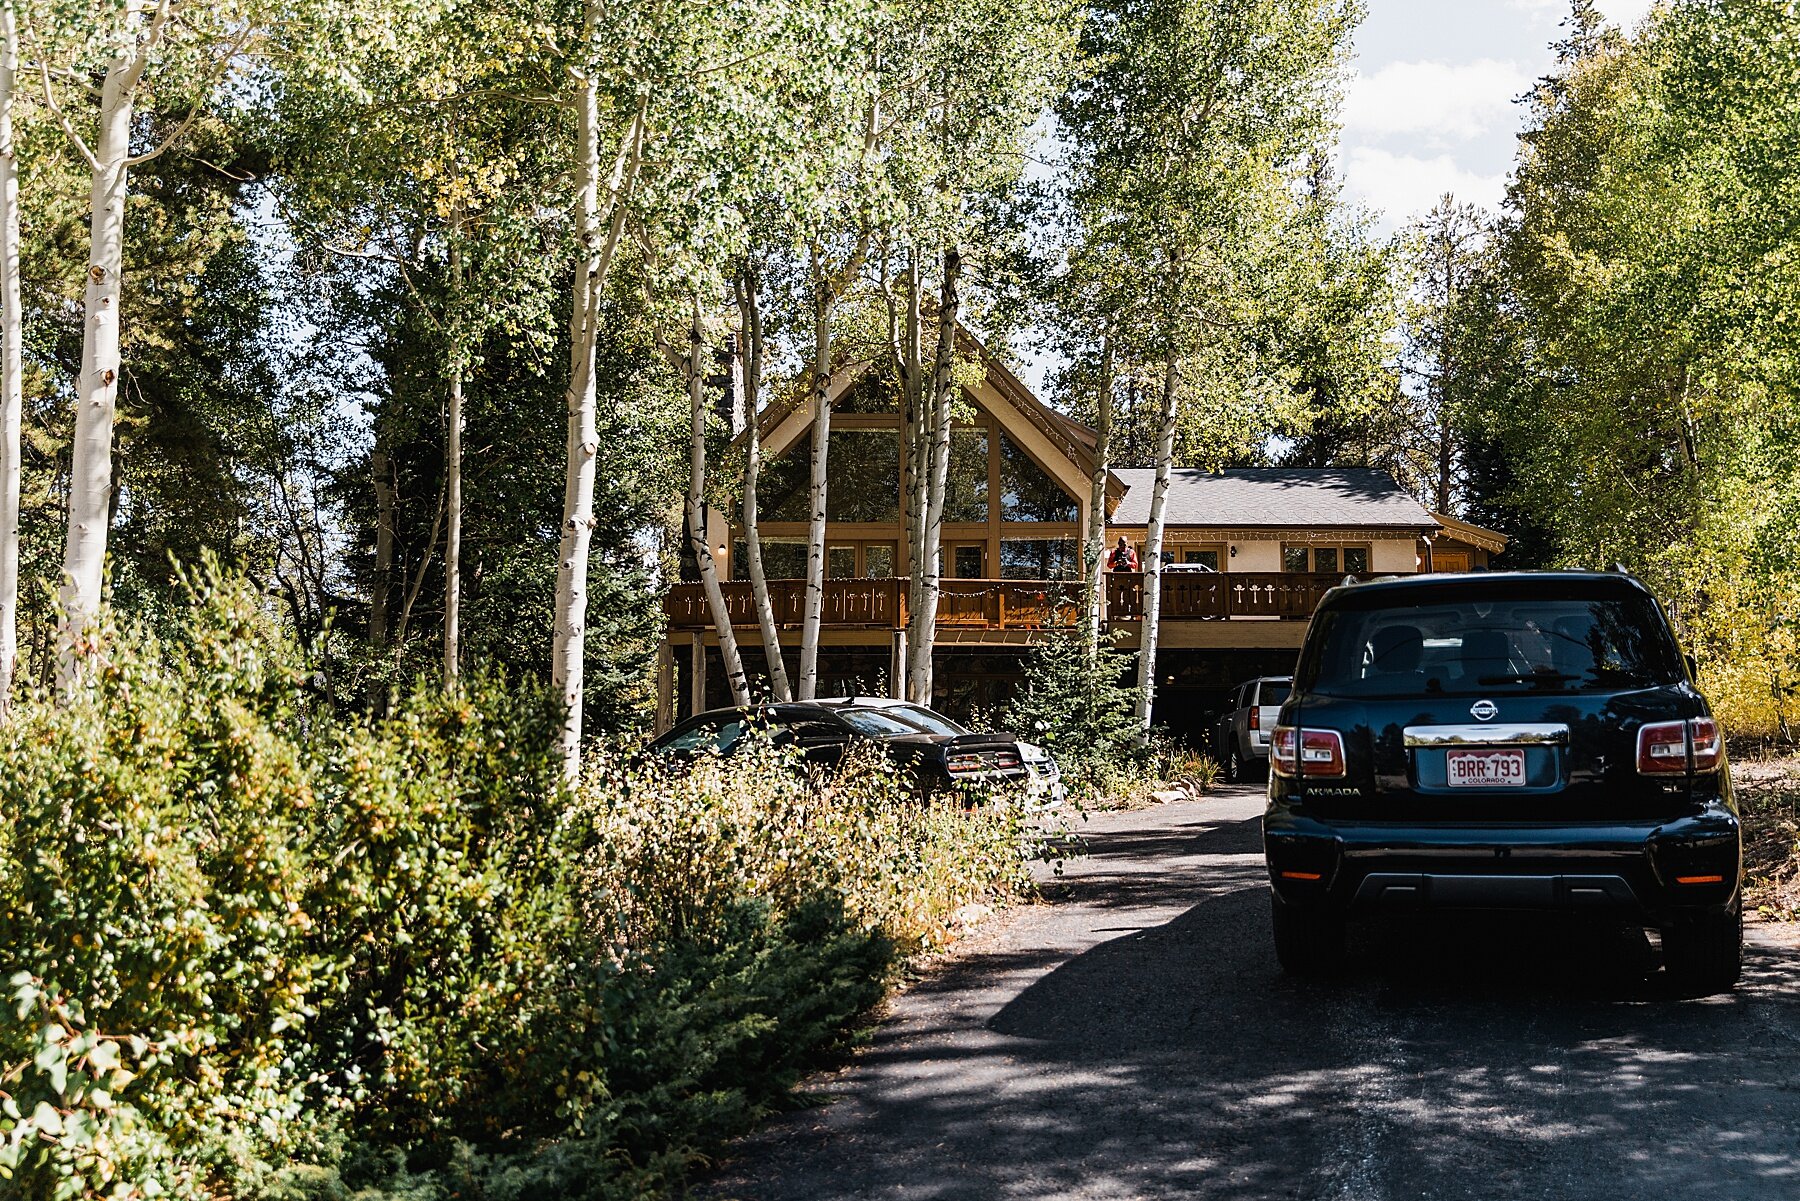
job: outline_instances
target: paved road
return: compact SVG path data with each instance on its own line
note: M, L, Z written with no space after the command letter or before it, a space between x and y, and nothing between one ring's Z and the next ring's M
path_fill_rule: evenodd
M772 1201L789 1198L1311 1198L1800 1199L1800 938L1787 928L1753 927L1745 981L1733 995L1697 1000L1671 998L1652 975L1656 954L1642 933L1501 922L1481 926L1403 922L1357 933L1354 969L1339 982L1295 982L1278 974L1270 938L1257 823L1261 797L1246 788L1205 800L1099 817L1087 825L1090 855L1071 864L1052 904L1021 909L902 997L866 1052L844 1071L812 1084L830 1103L792 1115L741 1146L702 1195Z

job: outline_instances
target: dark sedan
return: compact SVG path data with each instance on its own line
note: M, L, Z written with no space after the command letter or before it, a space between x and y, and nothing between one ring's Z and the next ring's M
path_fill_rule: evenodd
M687 719L651 743L649 751L681 759L707 753L730 755L745 745L746 736L761 729L774 745L795 747L807 763L833 766L858 742L876 742L898 763L911 769L928 792L976 784L987 786L1027 781L1029 773L1013 736L995 732L968 732L924 707L872 699L830 698L820 700L712 710Z

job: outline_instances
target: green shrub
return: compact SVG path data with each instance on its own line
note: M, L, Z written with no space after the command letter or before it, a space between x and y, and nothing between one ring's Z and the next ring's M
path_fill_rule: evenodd
M1134 672L1134 657L1106 640L1092 645L1077 626L1063 626L1046 630L1027 659L1024 685L1005 714L1005 725L1021 737L1049 747L1056 756L1070 794L1084 800L1102 799L1133 790L1147 779L1155 763L1155 753L1143 743L1135 715L1136 689L1126 682Z
M0 801L9 831L0 868L0 979L7 980L11 1020L0 1024L0 1087L5 1090L0 1166L22 1173L12 1186L23 1197L160 1192L177 1197L207 1196L220 1177L243 1179L307 1141L312 1115L304 1104L304 1034L330 966L308 949L305 900L312 883L307 845L317 799L306 765L316 730L305 718L296 663L242 594L211 593L197 607L194 639L178 650L148 640L91 657L94 690L66 710L24 705L0 734Z
M617 752L598 752L582 789L565 791L554 754L556 714L543 693L479 673L452 697L423 687L379 720L333 714L310 689L297 652L242 584L200 587L180 640L107 633L91 658L93 689L66 709L30 702L0 732L0 1001L0 1167L9 1197L490 1198L639 1196L675 1188L696 1157L780 1103L806 1066L843 1039L882 992L895 951L933 944L959 907L1018 889L1033 841L1005 799L973 807L920 805L886 763L869 759L814 781L774 754L670 775Z

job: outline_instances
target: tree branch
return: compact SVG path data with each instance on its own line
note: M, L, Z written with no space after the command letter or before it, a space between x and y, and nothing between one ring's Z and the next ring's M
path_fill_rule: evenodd
M91 170L99 170L99 164L97 158L84 140L76 130L57 101L48 66L41 62L39 64L46 104L79 154L86 162Z
M192 125L205 106L198 102L189 112L177 128L153 149L141 155L130 157L126 160L126 166L136 166L153 160L168 150ZM202 86L203 93L210 93L250 38L253 27L247 24L222 57L214 70L210 71Z

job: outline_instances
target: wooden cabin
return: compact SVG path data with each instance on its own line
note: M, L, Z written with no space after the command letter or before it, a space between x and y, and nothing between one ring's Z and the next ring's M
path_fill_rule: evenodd
M1287 673L1320 595L1347 577L1480 569L1506 544L1495 532L1432 514L1384 473L1369 469L1242 468L1213 473L1184 468L1174 471L1167 503L1155 718L1180 733L1196 734L1235 684L1254 675ZM934 705L962 717L999 711L1023 677L1024 656L1046 626L1067 618L1080 591L1082 546L1094 465L1094 432L1042 404L1006 367L971 340L963 350L983 367L980 381L964 387L953 433L942 547L944 574L936 640ZM827 497L826 584L818 695L894 693L905 657L908 550L902 522L902 419L894 394L870 363L846 366L831 380L832 426ZM758 490L762 553L791 674L795 669L803 608L812 398L804 395L763 413L764 465ZM674 584L664 603L670 626L661 656L659 724L728 701L716 633L699 583ZM737 522L713 511L707 529L747 669L754 678L767 676ZM1154 471L1118 468L1108 475L1105 504L1108 547L1123 535L1143 553ZM1126 648L1136 645L1143 619L1143 573L1108 573L1105 619Z

